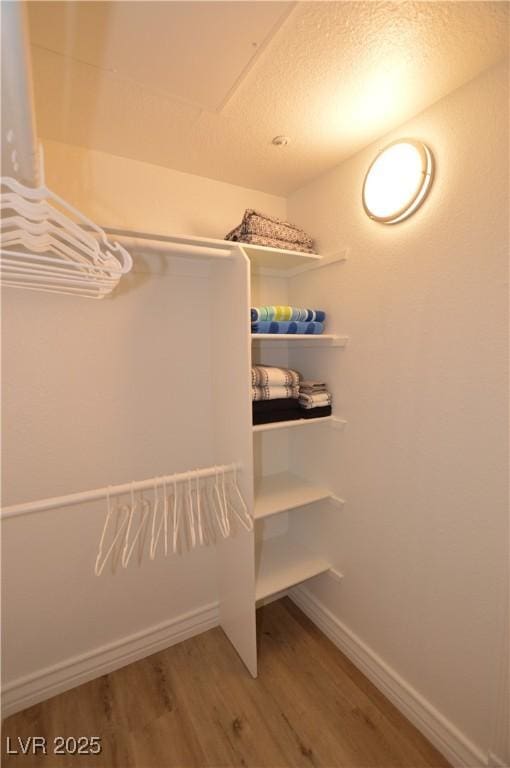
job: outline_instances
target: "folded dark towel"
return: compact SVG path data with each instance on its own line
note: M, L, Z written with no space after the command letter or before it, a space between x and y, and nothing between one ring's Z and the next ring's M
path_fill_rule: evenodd
M277 399L258 401L252 401L252 409L254 413L268 413L266 412L285 410L290 411L294 411L301 413L303 409L299 405L298 399L292 398L277 398Z
M292 410L279 410L275 411L271 411L264 413L253 413L253 425L270 423L293 420L297 420L302 418L301 412Z
M324 407L317 407L310 409L301 409L300 418L310 419L322 417L330 416L332 412L332 406L326 406Z

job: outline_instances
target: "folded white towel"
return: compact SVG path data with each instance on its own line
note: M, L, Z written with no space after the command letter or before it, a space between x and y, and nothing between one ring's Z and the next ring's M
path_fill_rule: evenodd
M296 370L281 368L273 366L264 366L256 365L252 367L252 386L297 386L299 383L300 375Z
M290 398L297 399L299 395L299 390L297 386L285 385L268 385L264 386L252 386L252 400L255 401Z
M321 381L309 380L302 380L300 384L300 388L313 389L326 389L326 383Z
M299 402L302 407L308 409L316 407L323 407L332 404L332 395L328 392L313 394L300 393L299 398Z

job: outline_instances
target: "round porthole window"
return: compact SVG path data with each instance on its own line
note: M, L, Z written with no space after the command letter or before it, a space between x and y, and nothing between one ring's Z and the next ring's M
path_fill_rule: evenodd
M369 168L364 181L363 190L363 206L368 216L374 220L382 223L393 224L404 220L418 209L427 195L431 185L433 174L433 155L424 143L409 139L394 141L379 153Z

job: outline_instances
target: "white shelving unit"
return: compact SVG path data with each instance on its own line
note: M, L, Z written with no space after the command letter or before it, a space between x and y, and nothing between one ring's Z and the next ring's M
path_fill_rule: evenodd
M331 565L327 559L307 551L306 547L298 545L286 536L278 536L272 539L258 542L256 549L256 601L277 593L313 577L330 570Z
M332 494L327 488L312 484L289 472L285 472L256 478L254 485L255 489L254 518L259 520L281 512L301 507L311 503L331 498Z
M301 453L313 449L318 457L325 444L325 427L341 430L346 423L341 419L333 415L316 419L303 419L252 426L254 449L259 473L254 478L255 556L255 601L260 600L285 590L319 574L331 572L338 582L339 574L325 554L309 543L322 540L313 534L326 500L340 510L344 502L318 477L317 466L303 458L294 466ZM318 269L346 259L345 251L324 260L321 256L242 245L243 250L251 262L252 288L255 292L250 305L275 304L297 304L301 306L317 306L311 294L305 304L292 299L293 279L312 269ZM251 334L252 354L258 362L295 368L306 373L306 378L320 378L320 372L333 348L344 348L348 338L331 332L319 335L291 334ZM284 464L286 456L286 471L276 471L272 466Z

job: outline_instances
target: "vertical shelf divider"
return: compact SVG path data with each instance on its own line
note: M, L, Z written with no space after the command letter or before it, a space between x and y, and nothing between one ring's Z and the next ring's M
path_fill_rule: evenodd
M249 261L240 248L235 248L230 259L215 261L211 269L213 308L210 331L213 378L213 386L214 452L216 463L239 462L243 469L237 474L241 492L251 514L254 504L252 421L250 380L251 344L249 323L250 277ZM248 532L243 529L234 536L224 539L220 537L217 545L219 610L220 624L253 677L257 677L257 655L255 609L255 554L254 531Z

